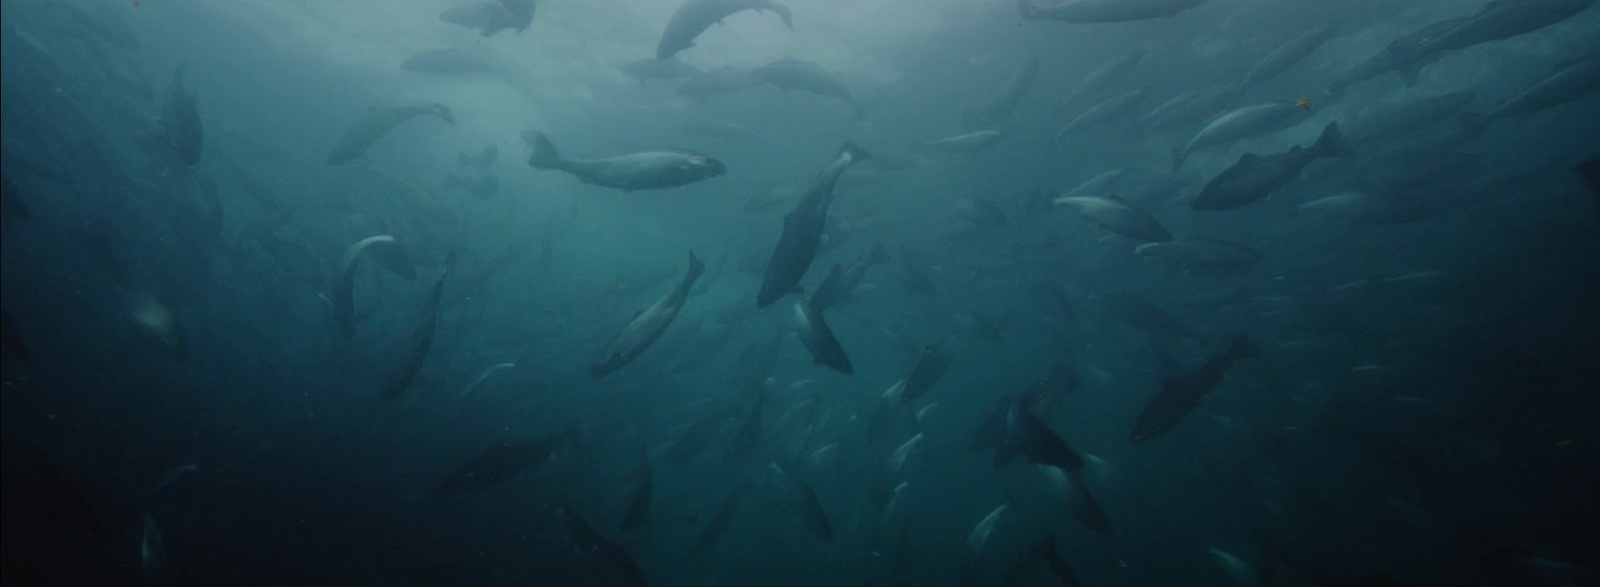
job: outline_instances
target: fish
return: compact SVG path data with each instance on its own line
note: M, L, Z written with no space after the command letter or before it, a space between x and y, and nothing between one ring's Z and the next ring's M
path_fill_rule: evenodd
M166 568L168 557L167 547L160 529L154 518L147 513L142 513L141 519L140 560L141 569L147 585L157 584L164 573Z
M1147 53L1147 49L1139 48L1128 54L1109 60L1085 76L1073 90L1065 97L1061 99L1061 103L1068 104L1073 102L1080 98L1091 97L1105 90L1126 76L1143 61Z
M503 362L490 365L483 370L466 386L457 395L457 397L465 397L471 394L481 387L493 375L506 369L514 368L516 364L512 362Z
M824 312L847 300L859 288L870 268L889 259L886 245L880 242L874 245L869 255L859 259L847 266L836 263L828 274L809 296L807 303L818 312Z
M1600 54L1595 54L1569 63L1542 80L1486 113L1463 113L1458 116L1459 123L1469 137L1481 135L1495 121L1530 115L1600 92ZM1524 0L1532 3L1539 0Z
M406 352L401 361L393 365L387 374L380 390L380 397L385 400L396 399L407 390L415 380L431 349L438 322L438 311L446 279L453 270L456 260L455 250L447 254L441 273L432 286L429 296L423 305L422 318L412 332L404 348Z
M1236 86L1227 84L1218 84L1188 91L1177 95L1153 109L1138 120L1138 125L1147 131L1155 131L1169 129L1211 119L1218 111L1227 106L1235 96Z
M1140 88L1120 95L1104 99L1077 116L1056 132L1051 141L1051 148L1058 148L1069 137L1121 119L1129 112L1142 104L1146 92Z
M1008 498L1008 501L994 508L977 523L969 534L965 542L960 570L960 578L964 585L975 585L981 582L980 574L983 568L988 542L1005 513L1012 507Z
M1227 552L1216 548L1210 548L1209 553L1218 564L1227 576L1226 587L1260 587L1261 582L1256 570L1247 563Z
M463 75L487 73L497 70L495 66L487 59L453 48L419 52L401 63L401 69L408 72L439 75Z
M1453 25L1416 43L1389 47L1388 52L1409 80L1417 79L1417 71L1425 62L1424 56L1445 54L1481 44L1504 40L1537 31L1564 21L1582 12L1594 4L1595 0L1504 0L1491 2L1474 14L1458 21Z
M949 153L969 153L988 149L1006 137L1006 132L994 129L984 129L925 142L918 147L922 150Z
M887 463L887 474L892 478L898 477L903 469L907 460L924 443L925 434L919 433L903 443L892 452Z
M533 152L529 160L530 167L543 170L552 169L567 173L588 184L617 189L625 191L665 189L683 186L717 177L726 172L726 165L718 160L690 150L674 149L644 151L600 159L564 159L546 135L536 132L532 136Z
M1006 575L1002 585L1009 587L1020 585L1035 561L1044 561L1053 575L1062 587L1077 587L1083 584L1076 574L1058 552L1058 542L1054 532L1049 532L1040 538L1023 558L1016 563Z
M354 243L344 251L340 264L341 268L330 289L335 321L339 327L341 335L348 337L353 334L356 318L353 288L356 272L360 261L377 248L389 246L398 246L394 237L390 235L376 235Z
M1442 121L1455 119L1476 97L1473 91L1457 91L1420 98L1366 111L1340 127L1351 142L1366 143L1406 136L1424 131Z
M203 126L199 115L196 94L187 91L184 85L184 76L187 66L187 61L180 64L168 86L167 94L162 106L160 121L164 142L181 161L189 166L197 165L201 158L204 139Z
M681 132L692 135L709 138L748 140L764 143L771 142L765 135L745 125L726 119L703 117L698 117L691 120L680 127Z
M970 128L992 128L1008 119L1012 114L1017 104L1032 88L1038 76L1041 61L1035 56L1030 56L1021 69L1014 73L992 94L963 113L963 123Z
M1123 237L1142 242L1167 242L1173 239L1171 232L1150 214L1115 195L1105 196L1076 196L1056 197L1052 201L1055 206L1065 207L1081 215L1092 223L1108 231Z
M458 152L457 163L457 167L472 168L482 170L486 170L492 167L498 158L499 150L498 146L494 144L488 144L479 153L462 152Z
M840 100L849 105L858 118L865 116L865 108L837 78L814 63L798 60L791 57L785 57L752 70L750 74L755 80L772 85L781 89L807 92Z
M1242 107L1220 116L1196 133L1186 145L1174 150L1173 169L1178 170L1189 156L1198 150L1213 146L1226 146L1243 139L1275 133L1293 127L1308 118L1308 112L1294 102L1280 101Z
M1180 335L1199 342L1204 340L1191 328L1155 304L1131 292L1104 296L1100 300L1100 305L1110 316L1129 325L1153 332L1166 332Z
M1078 521L1103 536L1111 536L1113 531L1105 511L1089 489L1085 476L1085 466L1089 461L1071 447L1033 413L1028 401L1013 401L1008 405L1004 426L1004 436L995 453L996 465L1003 464L1018 456L1024 457L1028 463L1056 468L1066 473L1067 478L1080 496L1071 514Z
M591 584L624 587L643 587L648 584L644 573L625 547L602 536L585 520L577 515L565 497L557 497L557 509L567 533L575 546Z
M1349 87L1358 83L1380 77L1392 72L1400 73L1408 86L1414 85L1421 66L1438 59L1442 54L1431 51L1417 51L1416 48L1466 22L1469 17L1460 17L1435 23L1392 41L1381 51L1365 60L1342 75L1329 85L1328 93L1332 97L1338 97ZM1397 59L1397 55L1405 55L1405 60Z
M727 529L736 513L740 499L747 489L747 484L741 479L708 518L691 549L694 554L703 552L716 542L717 538Z
M371 108L347 129L325 159L328 165L340 165L364 156L368 148L398 125L419 116L430 115L435 116L453 125L455 121L449 109L441 103L409 103L382 108Z
M1021 289L1038 304L1048 310L1057 317L1064 320L1073 320L1077 317L1073 304L1065 289L1055 280L1043 279L1036 279L1022 284Z
M578 429L574 426L562 432L522 442L497 441L444 479L433 493L435 498L447 499L480 492L516 477L531 468L548 461L553 455L577 443Z
M470 174L466 175L446 174L445 184L447 188L459 189L479 199L490 199L499 191L500 183L498 176L483 174Z
M953 337L948 337L939 343L926 345L919 352L918 358L904 381L899 394L902 400L908 402L921 398L939 382L951 366L955 341Z
M623 517L620 528L622 532L628 532L648 523L648 515L653 493L653 479L648 457L642 445L639 452L640 465L639 474Z
M704 452L712 440L725 426L733 409L719 406L712 408L707 408L685 427L682 433L672 444L667 451L666 458L670 464L685 465Z
M1006 213L999 207L994 204L980 199L963 198L958 200L953 210L957 217L978 229L994 229L1004 227L1007 223Z
M1335 158L1347 156L1352 152L1339 129L1337 122L1330 122L1324 129L1315 143L1309 149L1296 145L1287 152L1264 156L1246 153L1234 164L1209 181L1189 204L1192 209L1213 211L1233 209L1269 196L1299 177L1307 165L1320 158Z
M129 261L111 241L107 227L95 226L82 238L94 259L110 277L113 295L120 305L125 317L141 337L170 359L185 362L189 357L187 337L175 311L162 296L150 286L137 282L132 274Z
M1249 272L1266 257L1264 252L1240 244L1219 239L1201 237L1162 243L1147 243L1135 248L1134 253L1145 258L1161 261L1176 268L1216 275L1228 275Z
M796 328L803 346L811 353L815 364L820 364L847 375L853 374L853 367L847 354L827 324L821 312L817 311L804 301L797 301L794 308L794 319Z
M438 17L441 21L474 30L484 37L488 37L505 30L514 30L518 35L532 24L536 4L535 0L484 0L450 8L442 12Z
M1338 32L1343 27L1340 21L1330 21L1302 32L1279 45L1261 59L1237 86L1239 93L1288 71L1315 52Z
M1074 23L1117 23L1166 18L1205 4L1206 0L1068 0L1057 4L1047 5L1036 4L1034 0L1016 0L1022 20L1053 20Z
M832 527L825 510L822 506L813 487L803 479L791 475L787 468L773 460L769 466L776 472L781 483L788 487L789 499L792 508L800 518L804 526L814 535L826 543L832 543L834 536Z
M757 308L765 308L798 288L799 283L813 262L821 243L825 224L838 180L845 170L869 156L853 143L848 141L841 146L833 162L814 179L804 195L784 217L783 230L768 262L756 302Z
M642 87L650 80L670 80L694 78L704 75L704 71L699 68L676 59L657 59L647 58L633 61L624 64L619 67L624 74L636 78Z
M1245 335L1241 334L1235 337L1228 350L1195 371L1166 382L1161 392L1143 408L1133 429L1131 439L1135 442L1142 442L1169 432L1185 419L1222 380L1227 370L1237 361L1258 355L1257 349Z
M656 51L656 59L661 60L670 59L682 51L694 46L695 39L706 30L731 15L746 10L761 12L770 12L779 16L789 30L793 30L792 13L789 7L772 0L684 0L672 14L659 40Z
M680 95L704 102L708 98L736 93L755 87L761 83L749 69L724 66L724 67L687 79L676 88L675 92Z
M602 352L602 359L589 368L590 377L600 378L615 372L635 359L662 335L681 311L695 282L705 272L705 265L690 251L687 271L676 287L649 308L638 313L613 339Z

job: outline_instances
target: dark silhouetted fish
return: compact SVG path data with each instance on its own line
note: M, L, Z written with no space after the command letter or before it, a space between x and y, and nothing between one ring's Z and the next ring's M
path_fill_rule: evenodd
M414 329L404 348L406 352L387 374L380 392L380 398L387 400L397 398L411 386L430 352L438 323L438 312L445 282L455 265L456 253L452 251L447 254L441 274L434 283L424 304L420 321Z
M1239 140L1276 133L1299 124L1310 117L1309 109L1301 103L1284 101L1259 104L1238 108L1215 119L1200 130L1183 147L1174 149L1173 170L1179 169L1188 157L1199 150L1215 146L1228 146Z
M588 371L592 377L599 378L614 372L635 359L664 333L682 309L696 280L704 273L705 265L691 251L687 272L674 289L647 309L639 313L616 335L603 352L601 361L591 366Z
M713 544L727 528L731 522L738 507L738 502L748 487L742 478L729 494L710 515L692 547L692 552L697 553L703 552Z
M1456 20L1454 25L1444 29L1416 43L1388 47L1390 56L1400 67L1408 80L1416 80L1416 70L1427 62L1426 56L1436 56L1481 44L1499 41L1534 32L1561 22L1589 8L1596 0L1505 0L1491 2L1471 16Z
M1109 23L1126 22L1164 18L1180 13L1204 4L1207 0L1066 0L1057 4L1045 5L1036 4L1034 0L1016 0L1023 20L1053 20L1075 23Z
M786 57L751 70L750 75L761 82L767 83L782 89L807 92L840 100L849 105L858 118L865 115L865 108L837 78L814 63L798 60L791 57Z
M342 335L348 337L352 335L356 320L356 312L353 291L355 277L360 260L379 247L398 246L391 235L376 235L357 242L348 247L342 256L340 272L336 276L330 289L335 321Z
M1177 334L1199 342L1205 342L1192 328L1158 306L1132 293L1122 293L1101 297L1100 306L1111 316L1125 323L1145 330Z
M963 118L965 124L970 128L990 128L1003 122L1011 116L1017 103L1031 90L1038 75L1040 60L1036 57L1029 57L1025 65L1006 80L996 91L981 102L964 113Z
M792 475L785 467L774 461L770 465L778 474L780 481L786 488L791 506L808 530L824 542L831 543L834 537L833 531L827 515L820 502L813 487L806 481Z
M1334 21L1314 27L1284 42L1263 57L1239 84L1238 88L1240 92L1273 78L1287 71L1308 57L1329 40L1342 27L1341 23Z
M327 165L338 165L351 161L363 156L368 148L398 125L419 116L433 115L451 124L456 124L453 116L447 107L438 103L425 104L421 103L414 103L381 108L371 108L348 128L326 158Z
M1475 136L1485 131L1492 122L1509 118L1529 115L1600 92L1600 54L1595 54L1572 62L1485 114L1466 113L1459 115L1459 122L1470 136Z
M1258 156L1252 153L1244 153L1238 161L1206 184L1190 206L1197 210L1225 210L1239 207L1269 196L1300 176L1305 167L1317 159L1327 157L1343 157L1351 152L1338 128L1337 122L1329 122L1314 145L1308 149L1297 145L1286 152L1267 156Z
M1467 21L1468 16L1438 22L1390 42L1383 50L1365 60L1330 84L1329 95L1339 97L1349 86L1394 72L1400 73L1408 86L1414 84L1421 66L1442 56L1437 52L1417 50L1432 38L1446 33ZM1396 56L1405 56L1405 60L1397 59Z
M187 91L184 86L183 79L186 68L186 62L179 66L168 86L167 95L163 103L160 121L164 140L181 161L188 165L196 165L200 161L204 140L202 125L198 112L196 95Z
M535 0L485 0L450 8L438 15L441 21L477 31L481 36L488 37L505 30L514 30L519 34L531 25L536 5Z
M1026 401L1016 401L1011 403L1008 409L1005 428L1006 434L1003 444L997 448L995 456L997 464L1006 462L1017 456L1023 456L1031 464L1054 467L1064 472L1079 494L1072 515L1076 520L1103 536L1112 536L1112 529L1102 507L1089 489L1083 477L1084 467L1087 461L1034 414Z
M825 224L838 180L846 169L868 156L852 142L846 142L841 147L834 161L814 179L804 196L784 218L783 231L768 263L756 304L758 308L765 308L795 290L814 260L821 243Z
M816 310L803 301L796 301L794 309L794 323L803 346L809 351L814 360L814 364L821 364L847 375L853 374L853 367L847 354L824 319L822 312Z
M434 492L435 497L447 498L480 492L492 486L512 479L529 469L545 462L554 454L576 442L578 431L574 426L563 432L526 442L514 443L499 441L469 461L462 467L447 477Z
M684 0L671 16L658 43L656 54L657 60L666 60L693 46L696 38L706 30L731 15L746 10L754 10L760 12L771 12L779 16L789 29L793 30L791 10L786 6L772 0Z
M576 547L589 580L588 584L623 587L644 587L647 583L643 572L624 547L600 535L588 522L577 515L564 496L557 499L557 506L567 532Z
M1161 392L1143 409L1133 430L1131 437L1134 442L1144 441L1172 430L1187 417L1222 380L1229 367L1240 359L1257 356L1257 349L1242 333L1233 342L1224 354L1212 360L1196 371L1165 383Z
M947 372L953 359L954 338L947 338L939 343L927 345L920 350L918 358L905 382L900 394L903 401L912 401L925 395Z
M869 269L874 265L888 260L887 248L881 242L874 245L869 255L858 260L848 266L835 264L828 274L812 293L808 301L812 308L820 312L825 311L847 300L861 284Z
M490 72L495 70L494 64L485 59L454 48L424 51L416 54L401 63L401 68L408 72L442 75L477 74Z
M1395 104L1366 111L1346 124L1340 125L1348 141L1360 143L1372 142L1405 136L1423 131L1442 121L1454 119L1471 103L1476 95L1470 91L1458 91L1408 100Z
M528 164L535 169L552 169L565 172L588 184L619 189L626 192L679 187L718 176L726 172L726 166L720 161L692 151L678 149L645 151L601 159L569 159L563 157L544 133L533 133L533 151Z

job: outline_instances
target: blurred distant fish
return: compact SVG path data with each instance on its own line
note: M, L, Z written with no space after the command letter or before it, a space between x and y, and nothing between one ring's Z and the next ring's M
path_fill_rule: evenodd
M1104 125L1124 119L1128 113L1142 104L1146 93L1140 88L1132 91L1102 100L1071 120L1054 135L1051 144L1052 149L1059 147L1067 138Z
M939 382L948 370L954 358L955 342L954 338L947 338L941 342L924 346L919 352L917 360L901 386L899 396L904 401L913 401L923 396Z
M761 83L749 69L726 66L700 75L687 78L675 91L680 95L702 101L708 98L731 94L749 89Z
M1089 461L1076 451L1034 414L1027 401L1014 401L1009 405L1004 424L1004 439L996 449L995 464L1003 464L1018 456L1025 458L1028 463L1056 468L1065 473L1068 481L1077 490L1078 498L1071 513L1074 519L1103 536L1110 536L1114 533L1105 511L1090 490L1085 477L1085 468Z
M1096 225L1118 235L1134 240L1148 242L1164 242L1172 240L1172 235L1163 225L1147 212L1113 195L1093 197L1081 196L1058 197L1053 200L1054 204L1075 211Z
M811 353L815 364L821 364L847 375L853 374L853 367L847 354L824 319L823 313L813 308L804 300L796 302L794 310L794 323L803 346Z
M703 71L696 67L676 59L668 59L664 60L647 58L629 62L619 66L626 75L636 78L642 86L650 80L668 80L692 78L704 75Z
M1181 335L1197 342L1204 342L1203 338L1190 327L1153 303L1132 293L1123 293L1103 296L1099 301L1102 308L1112 317L1127 324L1153 332L1164 332Z
M455 121L449 109L440 103L412 103L380 108L371 108L348 128L326 158L327 165L338 165L351 161L364 155L368 148L398 125L419 116L433 115L453 125Z
M513 368L517 365L511 362L504 362L490 365L483 370L466 386L457 394L457 397L465 397L471 394L479 388L493 375L503 370Z
M487 488L514 478L530 468L543 463L557 452L576 443L578 431L575 427L564 432L543 437L530 441L514 443L498 441L447 477L434 492L435 498L451 498L482 491Z
M497 176L485 174L471 175L446 174L445 183L446 187L459 189L479 199L487 199L492 197L499 191L500 183Z
M865 107L836 76L814 63L786 57L751 70L750 75L760 81L777 87L781 89L803 91L840 100L849 105L858 118L865 116Z
M1247 563L1228 552L1212 547L1209 552L1228 578L1225 583L1226 587L1260 587L1262 584L1256 570Z
M202 125L198 112L196 95L186 90L183 83L187 62L179 65L168 87L167 95L163 103L160 121L164 140L181 161L188 165L196 165L200 161L204 138Z
M1470 91L1458 91L1408 100L1392 105L1365 110L1347 124L1340 123L1349 141L1364 143L1405 136L1423 131L1442 121L1453 119L1471 103L1476 95Z
M649 510L653 494L653 478L648 458L642 446L639 452L640 467L629 502L625 510L621 527L621 531L628 532L649 522Z
M342 335L348 337L352 334L356 318L353 289L356 272L360 261L377 247L397 246L395 237L388 235L376 235L357 242L348 247L342 256L341 268L329 290L333 307L335 320L339 327Z
M667 60L684 50L694 46L695 39L706 30L731 15L746 10L754 10L758 12L771 12L779 16L789 29L793 30L791 10L787 6L771 0L684 0L672 14L658 43L656 54L657 60Z
M956 217L966 222L976 229L986 230L1004 227L1008 222L1005 212L994 204L981 199L967 198L959 199L953 208Z
M1145 441L1170 431L1186 418L1223 379L1228 369L1236 362L1245 358L1257 356L1256 347L1242 334L1236 337L1226 352L1195 371L1166 382L1161 392L1150 401L1142 411L1134 427L1131 437L1134 442Z
M834 536L832 527L825 510L810 483L791 474L787 468L775 461L769 464L773 470L777 472L780 484L786 487L791 506L800 518L804 526L825 543L832 543Z
M784 217L782 232L767 265L756 303L757 308L764 308L796 290L813 262L822 243L825 224L839 178L852 165L866 159L869 155L847 140L840 148L834 161L815 178L800 201Z
M1057 4L1043 5L1036 4L1034 0L1017 0L1022 20L1054 20L1075 23L1104 23L1125 22L1163 18L1177 14L1204 4L1206 0L1068 0Z
M1035 56L1030 56L1024 66L1005 81L995 92L963 114L964 124L970 128L991 128L1003 122L1011 116L1017 103L1031 90L1038 75L1040 60Z
M1350 86L1394 72L1400 73L1408 86L1414 84L1420 68L1423 64L1436 60L1441 55L1436 52L1417 51L1417 48L1434 38L1451 30L1468 20L1467 16L1435 23L1392 41L1381 51L1363 61L1334 80L1329 87L1329 96L1338 97ZM1404 60L1395 57L1404 54Z
M1390 55L1395 62L1401 64L1407 78L1414 80L1416 76L1415 70L1425 63L1423 56L1444 54L1481 44L1503 40L1529 33L1554 25L1580 13L1594 4L1596 0L1522 0L1491 2L1474 14L1414 44L1388 47Z
M759 132L745 125L729 120L717 118L700 117L692 119L684 124L680 128L684 133L701 137L723 139L748 140L764 143L769 142L768 138Z
M443 75L476 74L495 71L494 65L487 60L454 48L425 51L415 54L400 65L403 70L416 73Z
M438 16L441 21L477 31L481 36L488 37L504 30L514 30L519 34L531 25L536 5L535 0L485 0L448 8Z
M1234 97L1235 86L1220 84L1191 90L1180 94L1159 105L1139 119L1139 125L1148 131L1164 130L1209 120Z
M1146 49L1140 48L1132 52L1107 61L1085 76L1073 90L1065 97L1060 100L1064 104L1069 104L1081 98L1093 97L1120 81L1142 62L1147 53Z
M1253 248L1225 240L1201 237L1162 243L1146 243L1136 248L1134 252L1139 256L1164 262L1176 268L1214 275L1243 273L1252 269L1265 258L1265 254Z
M975 131L922 143L920 149L928 151L933 151L949 153L968 153L983 150L991 147L1005 137L1005 132L991 129Z
M138 334L170 358L179 361L188 360L189 353L183 328L174 309L150 286L137 282L132 275L130 264L121 249L113 245L106 227L96 227L83 236L83 240L93 257L107 273L112 282L112 290L128 321L135 327Z
M1021 289L1036 302L1058 318L1065 320L1073 320L1077 317L1072 302L1065 289L1056 280L1044 279L1037 279L1022 284Z
M746 483L741 479L708 518L706 522L692 547L692 552L697 553L703 552L716 542L717 538L727 529L737 511L738 504L740 499L747 489Z
M973 528L966 540L960 570L961 582L966 585L977 585L982 583L981 575L989 541L1003 515L1010 509L1011 504L1009 500L985 515Z
M1533 114L1600 92L1600 52L1569 63L1542 80L1485 114L1461 114L1458 119L1470 137L1481 134L1495 121Z
M493 144L489 144L477 153L465 152L467 151L458 152L457 163L457 167L464 167L475 168L481 170L486 170L493 166L498 159L499 149L497 145Z
M532 138L533 151L528 164L535 169L551 169L565 172L588 184L619 189L626 192L679 187L718 176L726 172L726 166L720 161L692 151L680 149L645 151L600 159L571 159L563 157L545 134L534 132Z
M818 311L825 311L846 300L860 285L871 267L888 260L887 248L880 242L874 245L869 255L857 260L848 266L835 264L829 273L811 294L808 303Z
M644 574L625 547L602 536L585 520L577 515L564 497L559 497L557 506L568 535L575 545L590 584L623 587L644 587L647 583Z
M142 527L140 545L140 562L146 585L155 585L160 583L165 571L168 556L165 542L159 527L149 513L141 514Z
M397 398L413 384L432 347L438 322L439 307L446 279L453 270L456 259L456 252L452 251L447 254L441 273L432 286L429 297L424 301L421 320L412 331L403 348L405 352L400 361L392 366L385 376L380 392L380 398L387 400Z
M1263 57L1238 85L1238 91L1242 92L1289 70L1309 56L1329 40L1343 26L1339 21L1333 21L1311 28L1284 42Z
M1242 139L1270 134L1292 127L1309 118L1307 110L1295 102L1281 101L1242 107L1220 116L1203 128L1183 147L1174 149L1173 170L1180 168L1188 156L1201 149L1213 146L1225 146Z
M1250 153L1243 154L1236 163L1208 182L1190 205L1195 210L1225 210L1239 207L1269 196L1300 176L1308 165L1317 159L1343 157L1351 153L1351 149L1344 139L1336 122L1330 122L1310 149L1297 145L1283 153L1261 156Z
M687 272L674 289L650 307L640 312L616 335L603 352L601 361L591 366L588 371L593 378L600 378L614 372L634 360L663 334L681 311L695 282L704 273L705 265L690 251Z

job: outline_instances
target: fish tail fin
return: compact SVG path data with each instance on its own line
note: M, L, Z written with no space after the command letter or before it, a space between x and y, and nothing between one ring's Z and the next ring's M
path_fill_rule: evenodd
M880 241L874 245L869 255L869 261L872 263L881 263L889 260L889 254L886 245Z
M1324 129L1312 149L1317 156L1324 157L1342 157L1351 154L1351 147L1346 141L1336 121L1330 122Z
M786 26L790 31L794 30L792 19L792 11L788 6L775 2L769 2L764 6L764 10L772 12L778 15L784 22Z
M543 132L534 132L532 138L532 153L529 160L529 165L537 169L548 169L556 167L562 161L558 150Z
M1229 351L1229 354L1236 358L1243 358L1259 356L1259 350L1249 338L1245 334L1241 333L1234 338Z
M866 151L858 146L854 141L846 141L841 147L839 151L840 156L848 154L851 158L853 162L858 162L870 158L870 154Z
M1468 137L1477 137L1484 133L1488 127L1490 122L1487 116L1481 114L1471 113L1462 113L1457 116L1458 122L1465 132Z
M446 106L441 103L433 103L430 107L435 115L452 125L457 124L450 110Z
M1020 18L1025 21L1029 20L1033 20L1037 18L1040 11L1038 7L1029 0L1016 0Z
M689 254L689 267L687 277L691 280L698 278L704 273L705 267L704 263L691 251Z

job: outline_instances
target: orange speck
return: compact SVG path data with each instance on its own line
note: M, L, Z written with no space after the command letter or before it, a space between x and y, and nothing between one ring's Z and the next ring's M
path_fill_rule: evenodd
M1311 110L1312 103L1310 98L1307 96L1302 96L1296 103L1295 105L1307 111Z

